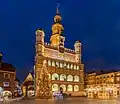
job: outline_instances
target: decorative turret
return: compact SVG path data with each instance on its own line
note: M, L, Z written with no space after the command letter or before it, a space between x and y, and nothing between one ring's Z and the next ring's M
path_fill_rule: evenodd
M36 53L38 53L38 55L43 55L44 53L44 38L45 34L43 30L44 29L39 28L41 29L37 29L36 34Z
M50 40L52 45L58 47L60 47L58 46L62 44L63 47L64 45L65 38L61 35L63 35L63 31L64 29L61 23L62 17L60 16L59 9L58 10L59 6L57 6L56 16L54 18L54 24L52 26L52 35Z
M80 41L76 41L74 45L76 56L76 62L81 63L81 45Z

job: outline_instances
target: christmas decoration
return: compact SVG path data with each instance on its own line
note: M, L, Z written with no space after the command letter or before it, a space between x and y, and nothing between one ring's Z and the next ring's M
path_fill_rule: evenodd
M39 74L41 76L37 79L36 92L36 98L39 99L51 99L52 97L51 83L51 81L49 77L49 74L47 68L47 63L45 59L43 62L43 68L42 66L41 70Z

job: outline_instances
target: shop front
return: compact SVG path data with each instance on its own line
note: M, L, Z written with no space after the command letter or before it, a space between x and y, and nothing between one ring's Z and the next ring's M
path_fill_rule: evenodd
M12 98L12 92L10 91L4 90L1 94L1 96L5 97Z
M88 98L99 99L112 99L117 97L117 88L112 86L110 87L100 87L90 88L86 89L87 96Z

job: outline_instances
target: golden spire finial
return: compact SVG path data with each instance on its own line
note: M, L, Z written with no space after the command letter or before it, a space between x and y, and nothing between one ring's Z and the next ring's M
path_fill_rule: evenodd
M58 2L57 7L56 13L59 14L59 10L60 2L59 4Z

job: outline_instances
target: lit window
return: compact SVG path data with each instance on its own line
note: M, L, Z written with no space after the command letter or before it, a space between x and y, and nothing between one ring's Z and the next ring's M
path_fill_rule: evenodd
M66 81L66 75L62 74L60 76L60 80L62 81Z
M67 81L73 81L73 76L72 75L68 75L67 77Z
M74 76L74 82L79 82L79 76Z
M61 88L64 90L62 91L66 91L66 86L64 85L60 85L60 89Z
M79 66L77 66L77 70L79 70Z
M53 73L55 74L52 74L52 80L59 80L59 75L57 73Z
M56 62L56 66L59 67L59 62Z
M66 67L66 63L64 63L64 67Z
M63 65L61 62L60 65L61 69Z
M52 62L52 66L55 66L55 62L53 60Z
M73 91L73 86L72 85L68 85L67 87L67 91Z
M49 59L48 64L50 67L51 65L51 61Z
M59 90L59 86L57 84L53 84L52 87L52 91L58 91Z
M4 87L9 87L9 82L3 82Z
M79 91L79 86L77 85L74 86L74 91Z
M74 69L76 70L76 65L74 65Z
M4 78L9 79L10 78L10 74L6 73L4 73Z
M69 63L67 66L68 70L69 68Z
M73 69L73 64L71 64L71 69Z

